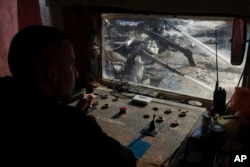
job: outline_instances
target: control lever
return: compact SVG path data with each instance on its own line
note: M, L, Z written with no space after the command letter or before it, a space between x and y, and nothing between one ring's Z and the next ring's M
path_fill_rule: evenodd
M148 130L150 131L148 132L151 132L156 129L155 122L155 113L153 116L153 120L150 122Z
M153 119L148 126L147 126L141 130L141 133L145 135L152 136L154 137L159 131L159 127L160 129L161 127L162 126L156 125L155 120L155 113L153 116Z

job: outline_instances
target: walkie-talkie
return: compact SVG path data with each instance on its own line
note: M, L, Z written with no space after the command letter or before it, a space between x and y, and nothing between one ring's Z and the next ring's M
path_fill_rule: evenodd
M226 110L226 93L225 89L222 88L218 86L218 80L216 83L215 91L214 89L213 102L213 112L218 113L220 115L224 115Z

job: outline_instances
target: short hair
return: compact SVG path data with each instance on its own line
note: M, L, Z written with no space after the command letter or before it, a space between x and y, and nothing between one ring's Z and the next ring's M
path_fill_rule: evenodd
M19 78L26 78L24 79L32 78L36 77L36 63L35 65L36 60L37 60L43 56L41 53L42 53L43 49L52 44L55 44L59 42L64 38L69 39L69 38L65 33L58 29L49 26L37 25L32 25L20 30L13 38L10 45L8 56L8 62L10 71L12 75L13 76Z

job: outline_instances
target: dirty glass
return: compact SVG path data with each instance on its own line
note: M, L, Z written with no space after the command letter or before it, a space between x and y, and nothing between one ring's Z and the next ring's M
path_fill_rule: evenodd
M216 81L218 80L219 86L225 89L227 93L227 100L231 97L242 73L243 66L233 66L230 62L231 49L232 24L233 18L199 17L194 17L180 16L176 17L147 15L117 14L102 14L102 78L119 81L121 87L126 84L134 85L152 88L156 90L188 95L206 99L212 99Z

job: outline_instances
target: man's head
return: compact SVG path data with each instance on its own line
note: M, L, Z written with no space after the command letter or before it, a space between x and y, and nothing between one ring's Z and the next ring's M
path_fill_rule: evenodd
M75 79L78 74L74 66L75 57L72 44L69 39L64 33L57 29L51 27L45 26L36 25L25 28L19 31L14 37L11 42L8 58L9 66L11 72L14 78L31 86L37 87L46 93L50 96L54 96L59 100L63 100L72 94L75 84Z

